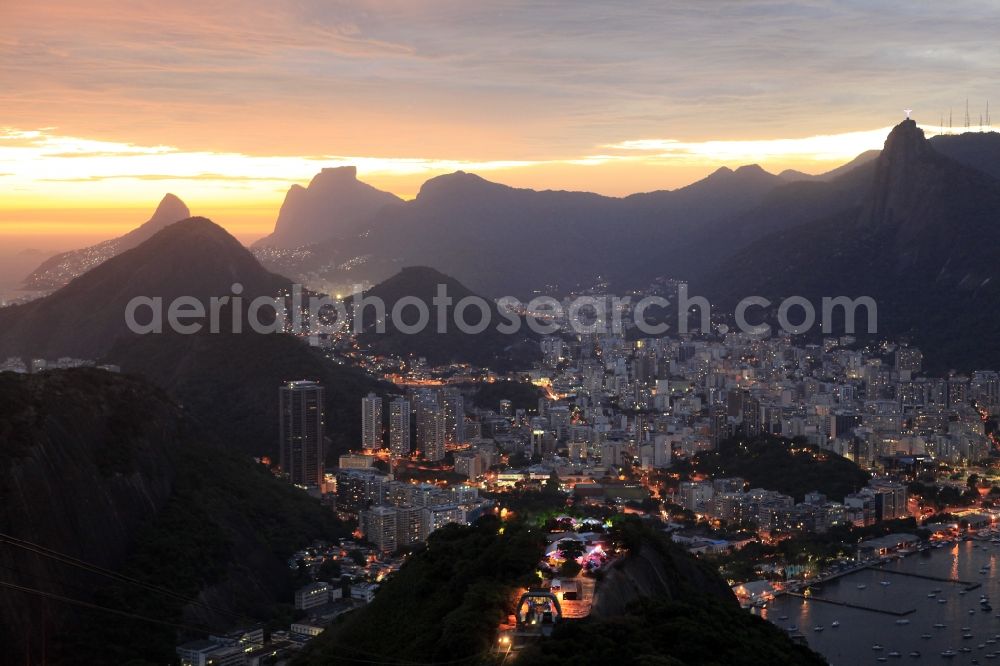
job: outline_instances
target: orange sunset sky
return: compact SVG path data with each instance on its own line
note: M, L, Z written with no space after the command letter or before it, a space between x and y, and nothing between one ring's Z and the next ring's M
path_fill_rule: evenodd
M952 110L956 127L964 125L966 97L976 131L1000 63L1000 6L989 1L930 5L910 2L687 2L573 3L432 1L146 2L1 0L0 13L0 245L29 237L34 245L73 246L76 240L111 237L142 223L168 190L246 241L270 232L284 193L292 183L306 183L321 167L355 163L363 181L411 198L425 179L460 168L514 186L587 190L613 195L685 185L720 167L755 162L774 172L790 168L818 174L880 144L907 106L930 134Z

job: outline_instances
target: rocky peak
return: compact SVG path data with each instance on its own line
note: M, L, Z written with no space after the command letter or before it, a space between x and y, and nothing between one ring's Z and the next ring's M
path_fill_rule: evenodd
M149 222L161 223L165 226L189 217L191 216L189 209L181 199L172 193L167 193L160 202Z

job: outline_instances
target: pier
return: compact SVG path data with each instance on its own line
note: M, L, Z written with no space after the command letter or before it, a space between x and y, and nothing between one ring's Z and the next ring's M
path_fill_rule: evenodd
M899 617L903 617L917 612L915 608L900 611L896 610L883 609L847 602L819 597L814 595L807 596L798 592L788 592L786 594L812 602L818 602L836 605L844 607L868 611Z
M976 581L965 581L955 578L950 578L886 569L877 566L877 569L883 573L910 577L965 586L965 589L970 591L981 587L983 583Z

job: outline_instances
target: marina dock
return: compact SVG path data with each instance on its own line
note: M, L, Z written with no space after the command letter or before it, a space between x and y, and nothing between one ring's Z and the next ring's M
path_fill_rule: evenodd
M911 577L940 582L955 584L965 586L965 590L973 590L981 587L982 583L977 581L965 581L955 578L950 578L893 570L884 569L880 567L874 567L883 573L887 574Z
M798 592L789 592L785 594L806 600L810 602L818 602L830 604L889 615L899 617L903 617L917 612L915 608L904 610L892 610L873 607L847 602L819 597L815 595L808 596Z

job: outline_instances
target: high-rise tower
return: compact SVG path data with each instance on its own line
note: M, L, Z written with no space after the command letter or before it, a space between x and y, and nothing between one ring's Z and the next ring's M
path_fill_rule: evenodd
M290 381L279 388L280 465L282 470L294 484L302 486L319 486L323 482L325 425L324 418L324 387L314 381Z

